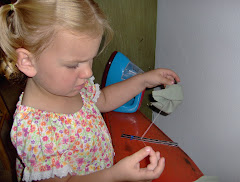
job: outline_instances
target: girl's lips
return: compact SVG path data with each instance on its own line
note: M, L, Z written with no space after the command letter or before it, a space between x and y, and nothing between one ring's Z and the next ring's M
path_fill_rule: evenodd
M81 90L84 86L84 84L80 84L82 85L79 85L75 87L76 89L77 90Z

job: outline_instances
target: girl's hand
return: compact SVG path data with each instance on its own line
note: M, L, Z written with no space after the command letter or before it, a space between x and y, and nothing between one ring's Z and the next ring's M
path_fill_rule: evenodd
M138 76L143 76L141 77L145 80L144 81L146 88L152 88L162 84L166 85L170 85L174 84L175 80L178 82L180 82L180 79L178 75L173 71L169 69L159 68L158 69L152 70L144 73Z
M114 179L114 181L147 181L151 180L156 179L161 175L165 166L165 160L164 158L160 158L160 154L159 152L155 152L151 147L147 146L132 155L125 158L120 161L115 165L112 168L112 175ZM140 161L146 157L149 156L150 162L146 168L140 168Z

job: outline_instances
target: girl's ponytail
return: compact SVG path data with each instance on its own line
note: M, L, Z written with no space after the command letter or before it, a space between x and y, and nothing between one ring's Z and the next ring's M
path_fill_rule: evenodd
M20 73L16 66L17 58L16 48L20 46L18 44L17 42L18 36L16 33L14 22L15 10L16 10L14 5L10 5L9 4L2 6L0 9L0 28L1 26L0 33L0 73L6 75L4 76L8 79L14 79L19 78L20 74Z

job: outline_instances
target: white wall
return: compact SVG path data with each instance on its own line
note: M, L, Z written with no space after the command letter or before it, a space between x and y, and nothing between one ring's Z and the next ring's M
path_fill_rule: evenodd
M184 101L171 115L158 117L157 126L164 131L170 138L179 143L181 148L192 158L205 175L218 176L222 182L240 182L240 75L240 0L158 0L158 14L157 35L156 58L156 67L167 67L174 70L180 75L184 93Z

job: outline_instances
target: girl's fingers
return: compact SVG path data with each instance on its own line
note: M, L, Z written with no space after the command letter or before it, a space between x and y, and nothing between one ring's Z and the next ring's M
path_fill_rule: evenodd
M158 151L156 152L157 158L159 161L160 159L160 152Z
M157 178L162 174L162 173L164 169L165 165L165 158L162 157L162 159L161 157L158 163L158 165L154 170L155 175L157 175L156 179Z
M153 170L157 167L159 159L157 155L158 155L157 152L156 152L152 150L149 155L150 164L147 165L147 169L149 170Z
M147 146L148 147L145 147L138 151L132 155L131 154L132 160L135 161L133 162L137 164L138 163L142 160L149 155L151 155L149 154L153 151L151 147Z
M165 165L165 158L160 158L156 167L154 170L149 170L145 168L139 169L143 172L141 173L143 178L142 179L146 178L145 179L145 180L154 179L160 178L159 177L162 173L164 169Z

